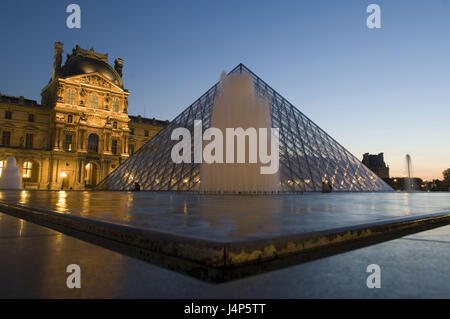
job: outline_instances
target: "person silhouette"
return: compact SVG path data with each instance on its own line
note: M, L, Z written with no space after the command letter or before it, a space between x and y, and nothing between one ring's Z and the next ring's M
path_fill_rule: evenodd
M133 187L132 191L140 191L140 187L139 183L135 182L134 185L134 189Z

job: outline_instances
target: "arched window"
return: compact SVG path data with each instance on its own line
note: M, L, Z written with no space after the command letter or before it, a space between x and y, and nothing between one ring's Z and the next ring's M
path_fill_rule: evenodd
M116 97L115 96L112 100L112 111L115 112L119 112L119 99Z
M71 105L75 105L75 90L71 89L68 89L66 93L66 103Z
M30 161L25 161L23 164L23 176L21 176L25 179L31 179L32 175L33 163Z
M98 135L94 134L90 134L88 138L88 150L89 152L98 153L98 147L99 139Z
M97 93L96 95L95 93L90 96L90 106L93 108L98 108L98 98Z

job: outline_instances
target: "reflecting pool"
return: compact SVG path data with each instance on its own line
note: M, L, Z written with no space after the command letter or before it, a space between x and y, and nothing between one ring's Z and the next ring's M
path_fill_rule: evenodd
M236 241L245 239L262 238L335 228L416 215L450 211L450 193L310 193L299 195L256 196L206 195L187 193L153 192L65 191L0 191L0 201L19 204L77 216L181 235L220 241Z

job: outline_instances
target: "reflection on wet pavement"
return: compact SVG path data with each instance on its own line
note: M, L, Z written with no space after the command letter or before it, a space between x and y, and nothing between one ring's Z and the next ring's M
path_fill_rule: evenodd
M159 267L86 242L44 227L11 216L0 214L0 255L2 259L0 266L0 298L228 298L409 298L450 298L450 273L447 268L450 261L450 226L443 227L409 236L399 239L275 271L221 284L212 284ZM366 285L366 266L375 262L382 268L382 289L368 289ZM74 263L82 268L82 289L68 289L66 285L67 274L66 266Z

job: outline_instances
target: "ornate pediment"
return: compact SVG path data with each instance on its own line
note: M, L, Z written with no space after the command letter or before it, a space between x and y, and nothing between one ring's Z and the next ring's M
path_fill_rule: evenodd
M73 83L80 84L82 84L104 88L111 90L116 90L124 91L108 79L96 71L95 73L74 76L66 79L66 81Z
M111 89L113 85L109 81L98 75L86 75L72 79L73 82L90 85L95 86L99 86L104 88Z

